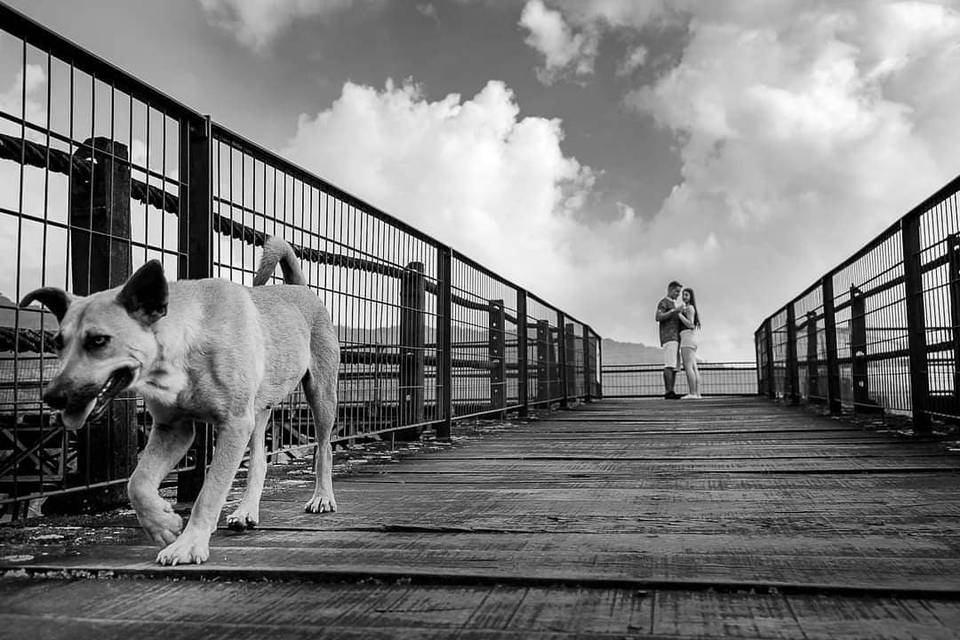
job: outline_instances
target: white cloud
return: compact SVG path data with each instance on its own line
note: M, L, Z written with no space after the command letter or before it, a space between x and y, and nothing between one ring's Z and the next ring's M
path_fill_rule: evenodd
M211 22L224 29L233 33L240 42L258 51L265 50L277 36L300 20L315 18L324 18L347 9L358 3L379 3L383 0L198 0Z
M647 48L643 46L636 46L628 52L617 66L617 75L624 76L628 76L645 64L649 52Z
M490 82L471 98L453 95L431 102L411 83L377 89L348 83L336 103L315 114L302 116L284 154L574 313L608 337L653 343L657 337L652 311L667 282L675 278L695 287L704 317L703 355L710 359L753 358L752 333L763 318L960 171L960 129L955 125L960 98L960 17L950 4L934 2L839 3L816 0L711 1L601 0L594 2L529 0L519 18L527 43L543 56L542 79L590 78L602 37L616 38L622 71L646 63L645 38L663 22L687 27L683 48L657 79L624 95L625 105L674 133L682 175L658 211L644 211L624 200L610 223L582 225L595 173L562 150L563 126L556 120L521 116L515 97L502 83ZM246 36L252 45L268 42L297 13L320 15L316 4L297 1L262 23L247 19L264 37Z
M703 349L706 357L752 357L752 332L762 319L857 249L960 171L960 130L955 123L960 100L960 15L952 2L910 2L833 3L824 1L694 2L672 3L672 9L685 12L687 41L675 64L649 85L637 87L624 97L626 105L675 134L683 175L658 211L636 216L636 225L619 225L620 274L606 270L617 262L605 259L603 279L612 289L594 308L605 309L621 290L633 293L632 303L598 326L610 336L651 341L655 335L648 308L674 276L696 287L705 318ZM556 7L571 30L594 24L602 37L620 29L633 29L640 38L661 20L676 21L678 15L654 4L607 0L601 3L560 2Z
M569 72L577 76L592 74L597 50L597 32L589 27L578 33L574 32L565 21L562 14L558 11L547 8L541 0L531 0L524 6L519 24L529 32L525 42L544 56L544 67L537 70L538 78L546 84L552 83L557 77L565 72Z
M570 214L593 184L592 172L561 151L562 130L560 121L534 117L521 118L512 92L501 82L491 81L469 100L454 94L430 102L412 82L398 86L389 81L383 91L347 82L340 97L327 109L313 116L301 116L296 134L281 153L354 194L432 235L520 284L552 281L571 267L570 239L581 231Z

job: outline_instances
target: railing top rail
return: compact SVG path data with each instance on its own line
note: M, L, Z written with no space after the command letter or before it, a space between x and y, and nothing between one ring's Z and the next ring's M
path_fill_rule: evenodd
M832 277L839 272L855 263L899 231L905 221L918 218L952 194L960 190L960 174L928 197L923 200L874 237L856 252L829 270L804 290L762 321L761 326L788 305L794 304L817 288L824 278Z
M213 136L253 155L262 159L268 159L269 163L305 182L311 184L327 194L335 197L427 243L439 248L446 245L412 225L393 216L347 191L337 186L257 143L215 122L211 123Z

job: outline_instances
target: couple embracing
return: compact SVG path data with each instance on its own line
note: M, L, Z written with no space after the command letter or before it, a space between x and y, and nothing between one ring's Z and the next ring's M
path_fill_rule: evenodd
M700 320L693 289L683 287L678 281L671 281L667 288L667 294L658 304L656 314L661 344L664 350L664 371L665 399L701 399L701 379L696 356L698 340L695 331L700 329ZM689 392L686 396L677 395L674 388L679 355L682 359L683 368L686 374Z

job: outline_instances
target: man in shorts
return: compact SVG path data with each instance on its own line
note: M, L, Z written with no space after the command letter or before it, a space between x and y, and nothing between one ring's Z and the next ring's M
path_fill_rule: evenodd
M658 304L656 314L656 320L659 324L659 333L661 345L664 351L664 367L663 376L665 391L664 399L677 399L682 397L674 392L674 388L678 361L680 324L679 315L682 309L682 304L679 297L683 286L678 282L672 280L667 287L667 294Z

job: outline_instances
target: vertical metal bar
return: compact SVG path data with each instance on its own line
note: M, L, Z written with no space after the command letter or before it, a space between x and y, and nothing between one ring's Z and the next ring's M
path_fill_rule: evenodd
M948 290L950 301L953 372L953 411L960 411L960 234L951 234L948 238L948 285Z
M850 292L851 309L850 340L851 374L853 386L854 411L858 411L870 404L869 391L868 368L866 356L867 344L865 313L865 299L863 293L858 287L851 285Z
M806 317L807 349L806 360L807 358L807 373L808 379L807 383L808 395L808 399L811 397L821 398L819 378L819 371L820 367L819 358L817 322L817 313L812 310L807 312Z
M785 394L785 399L788 404L795 405L799 403L800 394L799 389L799 367L797 351L796 317L794 304L791 301L786 308L787 325L786 330L787 335L786 356L786 386L788 390Z
M592 370L591 363L592 350L590 348L590 335L592 333L588 325L583 325L582 330L583 360L583 371L584 390L583 394L586 402L591 402L592 397L592 393L591 382L592 384L591 373Z
M506 406L506 400L505 385L506 381L504 332L505 320L504 300L488 300L488 358L491 364L489 375L490 393L490 409L500 409Z
M438 417L440 421L436 429L438 439L450 440L453 410L452 403L452 332L453 324L451 312L452 308L452 253L449 247L440 245L437 249L437 258L439 286L438 296L437 327L438 366L437 375L440 386L438 397Z
M827 388L829 413L837 415L842 412L840 393L840 378L837 348L837 340L834 305L833 279L832 274L827 274L822 280L824 319L824 333L827 356Z
M567 376L565 375L567 358L565 334L565 317L562 311L557 311L557 338L558 360L558 368L557 372L558 382L561 397L560 404L560 408L568 408L568 403Z
M518 348L518 402L521 406L520 417L525 417L529 415L529 364L528 341L527 297L525 289L517 289L517 326Z
M757 394L761 396L764 392L763 366L762 357L763 352L762 347L763 340L761 336L763 331L762 327L756 330L754 335L756 371Z
M776 389L774 371L775 364L773 360L772 318L767 318L764 324L764 338L765 364L766 370L765 374L766 380L766 391L769 398L776 398Z
M549 321L538 319L537 324L536 344L537 358L537 398L538 402L548 401L552 399L551 391L552 387L550 376L552 369L552 351L550 343L550 332Z
M603 398L604 394L603 387L603 379L602 375L603 367L603 354L602 339L599 335L595 335L597 347L597 368L598 374L596 377L597 390L596 394L597 398Z
M565 347L564 348L565 360L563 369L564 373L565 391L565 395L570 398L577 398L577 384L575 366L576 368L576 342L575 327L573 323L567 322L564 326L563 330Z
M910 371L911 408L913 415L914 430L918 433L930 433L930 423L927 407L929 388L927 365L926 323L923 294L919 216L908 216L901 219L901 236L903 252L904 280Z

